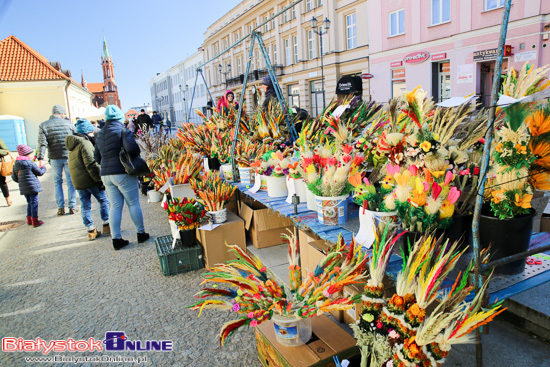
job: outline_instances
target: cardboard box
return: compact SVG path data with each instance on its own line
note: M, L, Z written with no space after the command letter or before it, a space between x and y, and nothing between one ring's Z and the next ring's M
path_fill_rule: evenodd
M357 303L350 309L343 312L343 322L347 324L355 323L361 316L362 312L362 308L361 303ZM348 296L352 296L363 293L364 284L352 284L354 285L345 286L343 292L344 297Z
M274 327L272 321L265 322L258 326L255 331L257 340L258 358L264 367L309 367L313 366L317 367L334 366L333 356L337 354L340 360L359 354L359 350L356 346L356 340L335 323L326 316L323 315L312 318L312 339L306 344L301 346L293 347L284 346L276 341Z
M230 251L226 244L236 244L242 249L246 251L246 241L244 227L244 221L234 213L228 211L226 222L210 231L201 229L197 229L197 239L201 244L204 250L205 263L207 268L210 268L217 264L231 259L235 259L235 255Z
M540 221L540 232L549 232L550 234L550 215L546 214L543 214ZM534 226L533 231L537 231Z
M246 202L241 199L239 213L245 224L245 228L249 234L253 245L257 248L263 248L284 243L281 234L289 232L286 230L293 228L293 224L290 218L282 216L275 212L268 209L262 204L256 201L252 200Z
M307 275L308 271L307 273L306 267L309 267L309 245L308 247L309 242L320 240L318 236L310 232L306 232L302 230L299 230L298 235L299 244L300 248L300 264L302 271L302 276L303 280Z

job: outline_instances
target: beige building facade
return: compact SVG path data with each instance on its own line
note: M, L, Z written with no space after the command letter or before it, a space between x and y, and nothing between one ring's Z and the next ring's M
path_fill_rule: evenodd
M269 57L284 95L289 105L306 109L310 114L315 115L322 111L323 103L322 74L324 74L326 105L334 98L338 80L343 76L364 74L369 72L368 50L367 0L305 0L299 1L245 0L209 27L205 33L204 52L204 59L209 60L220 55L203 67L206 79L215 100L221 97L226 89L232 89L239 100L242 89L243 80L249 53L250 37L233 48L229 48L258 26ZM251 112L262 100L258 93L262 78L268 74L260 49L256 45L253 54L246 94L247 111ZM323 30L323 21L328 18L332 24L323 36L323 50L321 50L320 37L312 28L310 20L314 17L319 21L317 28ZM363 80L363 99L369 99L370 92L368 80ZM269 22L265 22L270 18L293 3L297 4ZM321 51L323 55L324 73L321 69Z

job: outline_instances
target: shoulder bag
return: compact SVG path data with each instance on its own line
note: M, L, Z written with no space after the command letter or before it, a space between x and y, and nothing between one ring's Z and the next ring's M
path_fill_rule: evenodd
M7 177L11 175L13 171L13 166L15 162L15 159L10 152L8 154L2 157L1 159L1 163L0 174L5 177Z
M139 177L150 173L150 171L145 160L138 155L137 156L133 156L128 153L124 147L123 140L124 142L124 134L127 134L126 129L124 129L121 134L121 138L122 144L121 150L119 156L121 163L124 167L127 174L130 175Z

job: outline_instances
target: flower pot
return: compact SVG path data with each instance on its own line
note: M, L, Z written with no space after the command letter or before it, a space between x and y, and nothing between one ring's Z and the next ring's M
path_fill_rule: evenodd
M250 185L251 181L251 167L238 167L239 174L241 183L245 185Z
M377 228L382 224L388 224L393 223L392 227L388 230L390 234L397 226L397 212L383 212L371 211L361 208L359 210L359 217L360 227L355 239L357 244L369 248L371 247L375 240Z
M212 218L212 222L215 224L218 224L223 223L227 221L227 209L225 208L219 211L209 211L207 212L210 216Z
M207 158L208 162L208 166L210 170L214 170L219 171L221 165L218 159L216 158Z
M453 216L453 220L451 224L448 228L444 229L436 230L436 236L443 236L444 241L448 239L450 244L451 243L458 241L460 242L458 250L461 251L468 247L467 252L471 252L473 249L473 243L472 228L473 214L468 214L466 215L457 215Z
M228 181L233 181L233 176L232 165L228 163L226 164L224 164L220 167L223 174L225 180Z
M140 180L139 184L141 193L146 196L147 196L147 193L149 190L150 189L149 182L141 182Z
M312 334L311 319L309 318L286 317L275 313L272 318L274 326L276 339L280 344L293 347L305 344L311 339Z
M183 247L192 247L196 245L196 229L186 230L181 230L178 226L175 221L169 220L172 236L172 237L181 240L178 242L176 242L176 246Z
M262 175L260 175L261 182L260 189L260 190L267 191L267 180L268 176Z
M196 196L193 190L190 185L191 184L181 184L179 185L171 185L170 187L170 191L172 198L178 198L182 199L185 198L191 198L195 200Z
M279 177L267 176L267 187L268 197L286 197L288 194L286 183L286 176Z
M507 257L518 253L527 251L529 247L534 219L536 212L533 208L530 214L524 215L509 219L501 219L493 216L488 205L482 211L479 224L480 244L482 248L487 248L491 246L490 253L491 257L490 261ZM521 259L495 268L495 273L512 275L522 273L525 268L525 259Z
M309 210L317 212L318 210L317 204L315 198L315 196L307 187L306 185L306 195L307 207Z
M296 179L294 180L296 191L296 193L300 199L300 202L303 203L307 202L307 188L303 179Z
M161 202L162 200L163 194L155 190L149 190L147 193L149 203L150 202Z
M341 225L345 223L347 219L348 209L348 200L349 195L341 195L343 196L331 197L326 197L314 196L317 204L318 221L323 224L328 225Z

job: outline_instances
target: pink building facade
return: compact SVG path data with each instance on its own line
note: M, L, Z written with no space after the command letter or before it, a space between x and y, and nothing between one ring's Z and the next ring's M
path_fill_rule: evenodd
M406 90L411 90L419 85L438 101L474 93L479 96L482 103L488 106L503 10L504 0L368 0L370 71L374 78L370 79L371 97L377 101L384 102ZM520 69L527 60L537 67L550 63L550 0L513 0L506 41L509 53L504 59L503 70L510 67Z

